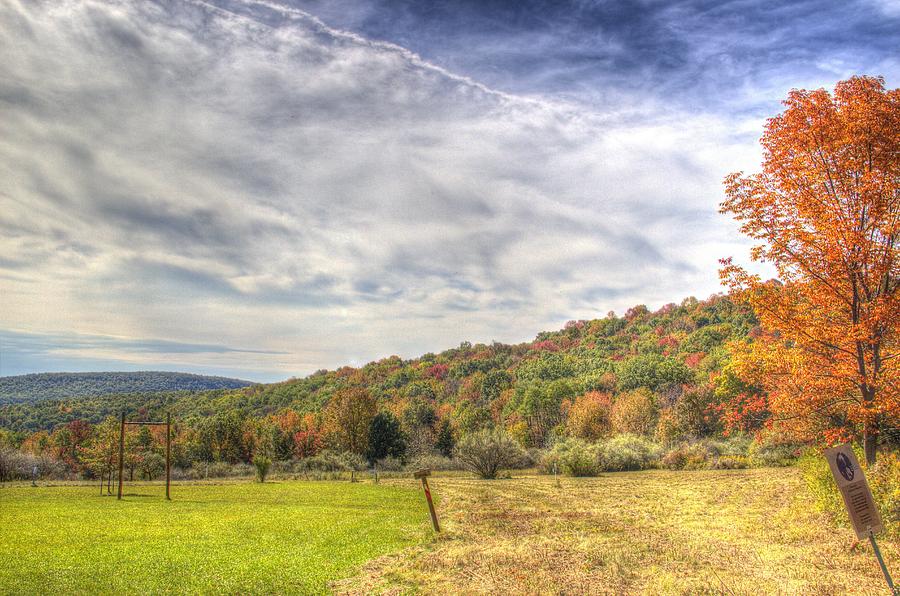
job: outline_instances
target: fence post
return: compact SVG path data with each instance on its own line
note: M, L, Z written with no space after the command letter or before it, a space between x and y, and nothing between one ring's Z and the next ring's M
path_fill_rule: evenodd
M438 533L440 532L440 527L427 480L427 476L431 475L431 471L427 469L423 469L414 473L414 477L421 479L422 484L425 494L431 517L433 525L434 531Z
M170 454L171 432L171 416L170 412L167 412L166 425L166 499L170 501Z
M125 422L125 411L123 410L121 414L120 439L119 444L119 459L118 466L119 470L118 485L118 494L117 499L122 500L124 463L124 444Z

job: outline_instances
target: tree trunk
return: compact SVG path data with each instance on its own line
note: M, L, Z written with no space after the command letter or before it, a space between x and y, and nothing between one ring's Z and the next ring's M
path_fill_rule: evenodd
M871 409L876 397L876 388L866 383L861 383L860 388L862 400L863 412L865 416L863 424L863 445L866 463L867 467L875 464L877 452L877 444L879 432L879 423L877 415L872 413ZM865 367L860 364L860 371L864 373Z
M876 464L878 435L878 424L876 420L866 425L863 438L863 443L866 463L867 467Z

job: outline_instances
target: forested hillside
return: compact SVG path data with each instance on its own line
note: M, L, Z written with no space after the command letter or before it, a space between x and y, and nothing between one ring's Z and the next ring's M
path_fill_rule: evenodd
M223 377L159 371L142 371L136 372L39 373L16 376L0 377L0 404L45 400L58 400L89 396L98 396L117 393L145 393L175 391L199 391L217 389L232 389L252 385L249 381Z
M716 429L720 424L719 416L709 417L710 406L729 397L735 388L724 385L721 376L727 357L725 342L748 337L756 323L751 312L720 295L702 302L690 297L678 305L672 303L653 313L638 305L619 317L611 313L602 319L569 322L562 330L541 333L531 342L513 345L494 343L490 345L462 343L459 347L409 360L393 356L360 367L318 372L304 378L225 391L153 393L145 390L129 395L106 395L0 406L0 426L17 432L47 430L77 419L95 423L124 409L153 417L168 409L183 424L215 424L280 414L314 415L306 418L316 434L325 434L327 407L336 392L361 387L378 408L393 412L411 437L437 432L440 422L446 421L458 435L489 425L503 425L526 446L543 446L560 425L590 409L601 394L611 407L613 400L638 404L651 395L654 420L676 412L698 418L692 424ZM678 409L684 395L697 411L688 415L686 405Z

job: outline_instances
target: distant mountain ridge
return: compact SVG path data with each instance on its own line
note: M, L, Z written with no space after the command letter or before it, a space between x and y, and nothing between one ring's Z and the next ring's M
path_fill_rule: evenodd
M235 389L250 386L253 382L232 378L163 371L140 371L133 372L38 373L14 376L0 377L0 404L31 402L117 394L183 391L201 391L219 389Z

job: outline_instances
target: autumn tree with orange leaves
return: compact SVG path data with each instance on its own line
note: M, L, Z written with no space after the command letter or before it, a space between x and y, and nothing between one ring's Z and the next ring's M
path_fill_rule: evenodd
M773 264L780 279L766 282L725 258L720 274L725 284L752 304L770 340L757 342L751 352L758 381L768 394L773 419L802 435L825 442L862 438L867 463L874 464L880 433L900 420L900 376L897 369L900 272L897 237L900 232L900 89L886 90L883 78L855 77L837 84L833 95L824 89L790 91L782 114L768 120L761 142L764 148L762 172L754 175L730 174L725 181L727 197L720 209L741 222L741 232L760 242L752 251L752 260Z

